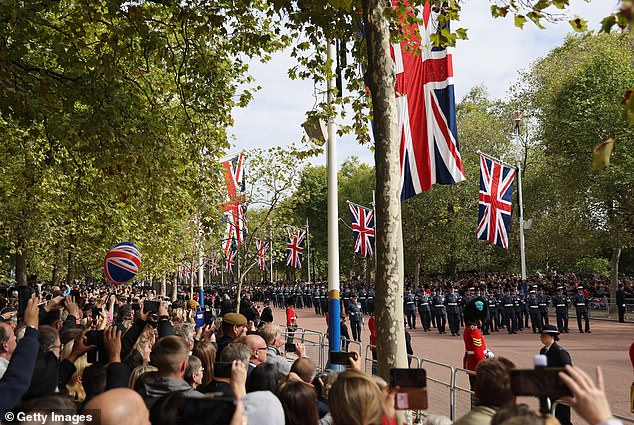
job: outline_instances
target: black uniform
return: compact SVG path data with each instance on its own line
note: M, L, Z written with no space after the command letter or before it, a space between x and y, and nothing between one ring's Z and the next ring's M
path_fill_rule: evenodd
M260 319L262 322L271 323L273 322L273 316L272 311L269 305L266 305L266 307L264 307L260 316Z
M435 294L432 299L433 307L433 311L437 328L440 334L445 334L446 320L444 301L444 297L439 294Z
M457 294L452 292L445 295L444 303L446 307L447 314L447 318L449 326L452 336L459 335L460 325L460 309L459 304L460 300Z
M568 322L569 318L568 313L569 300L567 296L562 294L559 294L552 298L552 301L555 307L556 313L558 331L560 332L569 333Z
M422 290L417 296L417 305L419 313L421 318L421 322L424 330L426 332L431 330L431 318L430 297Z
M363 318L361 302L357 301L356 297L350 301L348 307L348 312L351 330L354 341L361 341L361 331Z
M539 301L535 294L531 294L527 301L527 305L531 321L531 326L534 333L541 333L542 329L542 322L540 310Z
M416 329L416 306L415 302L416 302L414 294L411 291L404 295L404 310L407 320L407 324L410 329Z
M514 296L508 293L502 299L504 318L504 324L509 334L516 333L516 319L514 307L515 300Z
M547 367L562 367L573 364L572 363L569 353L555 342L547 349L544 346L539 352L547 357ZM571 425L570 418L570 407L568 406L559 404L555 410L555 417L560 421L561 425Z
M540 313L542 322L542 327L549 324L549 312L548 307L551 301L549 296L543 293L538 296L539 306Z
M590 333L590 326L588 312L588 301L585 297L583 293L577 293L573 298L573 302L575 306L577 321L579 332L583 333L582 324L582 318L586 319L585 320L585 332Z
M495 332L499 332L499 324L498 307L498 301L494 294L488 295L489 315L489 322L490 330Z

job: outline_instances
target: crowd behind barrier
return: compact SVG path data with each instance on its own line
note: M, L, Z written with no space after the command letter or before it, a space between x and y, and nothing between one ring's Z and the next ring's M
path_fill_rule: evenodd
M108 286L78 283L72 287L53 287L32 282L32 287L7 292L0 300L0 415L7 423L35 421L38 414L58 414L61 423L91 423L96 417L101 424L170 424L195 423L196 418L217 414L224 417L209 423L252 424L330 424L341 425L395 423L394 406L398 393L377 377L372 347L353 339L343 338L340 345L355 354L350 360L352 371L328 372L329 353L326 334L299 327L294 318L293 308L315 308L317 314L327 313L321 298L305 294L300 284L297 293L286 292L286 286L262 288L256 285L246 290L238 308L228 287L211 289L204 300L192 298L184 291L176 294L176 298L162 296L153 288L128 285ZM409 355L409 367L428 369L429 412L454 420L469 411L472 392L462 384L468 371L436 361ZM354 314L372 315L374 306L372 291L362 294L348 292L349 300L360 305L349 310ZM261 321L274 298L276 306L287 306L287 325L286 329ZM416 412L410 422L421 420L426 415ZM205 394L223 394L211 402ZM208 314L201 310L201 302L208 306ZM346 291L360 290L353 283ZM329 399L328 392L341 395ZM344 301L343 312L349 313Z

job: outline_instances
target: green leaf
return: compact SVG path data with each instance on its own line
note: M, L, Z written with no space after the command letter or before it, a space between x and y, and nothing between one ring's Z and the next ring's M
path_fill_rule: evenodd
M576 18L569 21L570 24L573 29L577 32L583 32L587 30L587 24L586 20L578 17L576 17Z
M490 8L492 17L496 18L501 17L505 17L507 14L509 9L508 6L500 7L501 6L492 5Z
M515 15L514 20L514 25L519 28L522 29L527 20L525 16L521 15Z
M614 14L611 15L603 19L601 23L601 32L610 33L612 28L616 23L616 18Z

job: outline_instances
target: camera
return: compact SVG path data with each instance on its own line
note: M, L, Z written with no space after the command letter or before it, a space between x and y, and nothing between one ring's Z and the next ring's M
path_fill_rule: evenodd
M426 369L394 368L390 370L390 386L400 388L395 398L395 408L399 410L426 410L428 406L428 402L426 384Z
M105 364L108 362L108 358L104 343L104 330L91 330L86 333L86 345L90 346L93 345L97 347L87 352L87 359L88 363L98 363Z
M356 353L354 352L341 352L329 351L329 360L331 364L336 364L350 366L351 364L351 359L355 357Z

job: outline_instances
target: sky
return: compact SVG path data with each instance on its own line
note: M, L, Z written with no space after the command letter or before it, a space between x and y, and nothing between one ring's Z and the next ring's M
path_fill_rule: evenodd
M540 30L530 22L526 23L523 30L515 27L512 16L495 19L490 16L489 7L491 3L483 0L469 0L462 6L461 21L452 24L452 28L465 27L468 31L468 41L459 41L453 51L454 74L456 101L460 101L474 86L485 85L491 98L503 99L512 83L517 80L520 71L529 69L531 64L554 48L563 44L566 34L573 32L566 19L558 23L545 23L546 29ZM300 144L303 134L302 124L305 120L305 113L316 104L312 81L293 81L288 78L287 70L296 64L286 51L275 54L271 60L265 64L255 61L250 65L251 73L262 88L257 92L247 108L234 110L235 125L229 130L234 137L231 152L259 147L264 148L280 145ZM578 15L588 20L588 29L599 30L601 19L613 12L618 5L618 0L570 0L569 18ZM368 148L358 144L351 135L337 140L338 164L353 155L362 161L373 166L373 155ZM326 165L326 153L310 160L313 165Z

